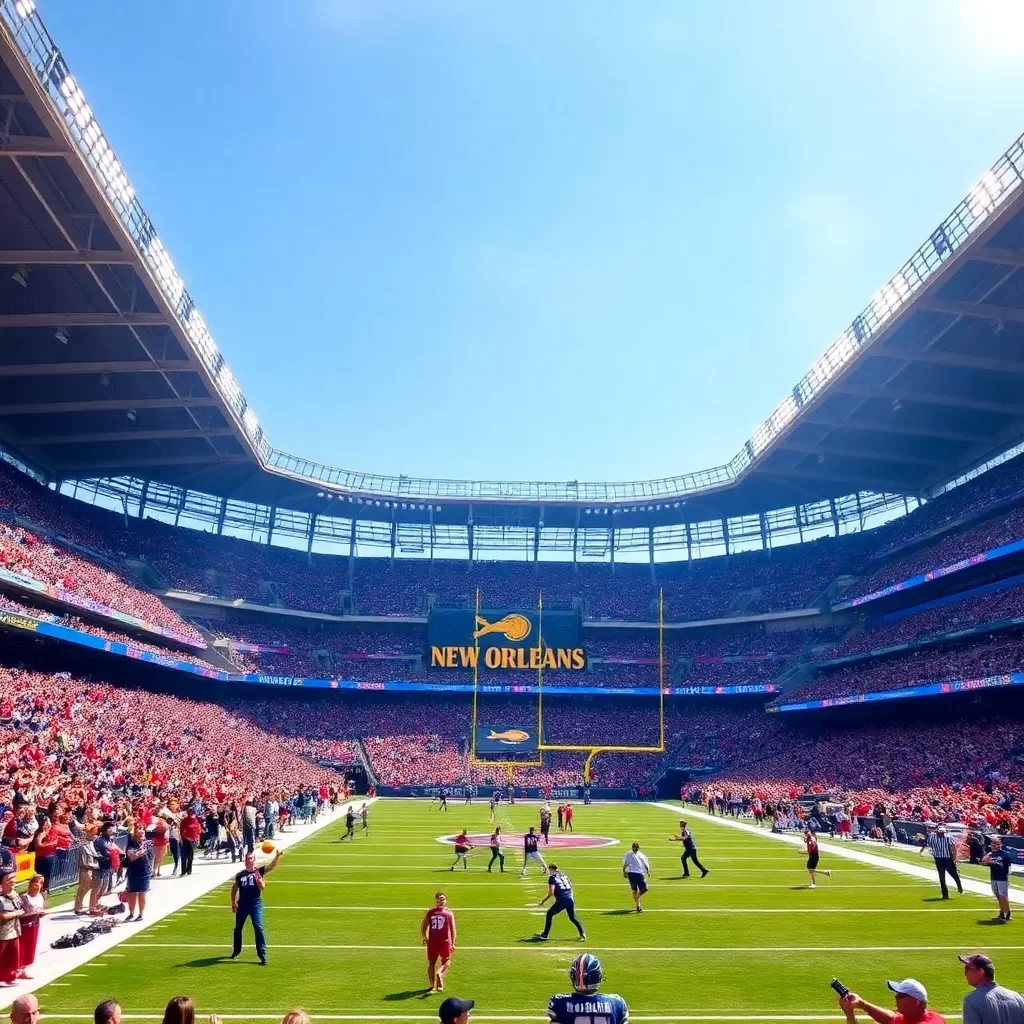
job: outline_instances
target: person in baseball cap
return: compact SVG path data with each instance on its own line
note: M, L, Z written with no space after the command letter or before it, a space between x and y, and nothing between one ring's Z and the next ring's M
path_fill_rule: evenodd
M958 956L964 967L965 980L973 989L963 998L962 1015L964 1024L1024 1024L1024 998L1019 993L996 984L994 980L995 968L991 959L984 953Z
M839 1000L849 1024L855 1024L855 1009L861 1008L878 1024L946 1024L944 1018L927 1007L928 996L925 987L916 979L908 978L901 981L887 981L887 987L895 994L896 1011L868 1003L855 993L850 992Z
M456 997L448 997L439 1006L438 1013L441 1024L468 1024L470 1012L475 1005L475 1001L460 999Z

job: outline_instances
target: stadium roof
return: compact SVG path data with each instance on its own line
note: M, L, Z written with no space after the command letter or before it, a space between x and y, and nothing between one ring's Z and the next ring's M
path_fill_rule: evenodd
M30 0L0 4L0 341L0 441L53 479L130 476L271 506L326 512L328 498L352 503L351 517L416 522L425 515L463 524L488 515L514 525L572 526L585 513L615 512L622 526L666 524L748 514L867 491L917 496L1024 439L1024 137L1017 140L818 361L727 465L659 480L612 483L435 480L349 472L274 450L235 380L72 75Z

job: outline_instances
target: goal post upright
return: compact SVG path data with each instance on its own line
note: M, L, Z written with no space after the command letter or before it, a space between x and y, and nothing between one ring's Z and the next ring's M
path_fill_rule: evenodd
M583 752L587 753L583 771L585 783L589 785L591 764L598 753L665 753L665 725L664 647L663 590L660 589L658 601L658 708L659 714L658 745L574 744L549 744L545 742L541 732L538 750L544 751Z

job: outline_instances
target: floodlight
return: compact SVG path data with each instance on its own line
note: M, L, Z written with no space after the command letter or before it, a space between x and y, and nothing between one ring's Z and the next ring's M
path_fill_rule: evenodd
M67 345L70 339L68 333L62 328L58 328L55 332L55 339L63 345Z
M28 288L28 279L30 271L26 266L18 266L12 274L12 280L23 288Z

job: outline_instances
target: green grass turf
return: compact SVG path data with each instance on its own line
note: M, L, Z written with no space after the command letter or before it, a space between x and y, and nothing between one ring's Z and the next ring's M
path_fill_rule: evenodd
M509 856L504 875L486 873L487 850L474 851L467 870L449 871L453 850L434 840L463 826L478 834L491 831L486 801L467 807L453 801L447 814L425 801L384 800L371 807L371 834L342 845L340 820L287 852L268 882L265 898L271 965L258 966L248 928L242 960L228 962L232 921L226 885L39 992L44 1013L57 1017L89 1014L98 1001L114 994L129 1014L159 1014L170 996L187 992L204 1015L215 1012L245 1020L269 1020L298 1005L317 1015L352 1015L352 1019L435 1019L439 997L424 995L426 976L418 926L437 888L444 888L457 918L458 944L448 977L447 993L477 1000L477 1018L542 1020L549 995L567 988L566 968L576 953L587 949L602 958L607 989L624 995L635 1018L666 1016L691 1020L796 1014L840 1020L829 984L833 975L874 1002L891 1005L884 979L912 976L927 984L934 1009L956 1014L965 988L956 952L990 950L1005 984L1019 984L1024 974L1024 939L1017 924L991 928L994 901L974 894L936 903L937 884L839 858L823 848L822 865L832 867L835 877L811 892L798 849L713 822L694 822L701 857L712 873L680 881L679 845L667 842L678 815L654 806L618 804L577 808L577 832L620 839L615 847L547 852L572 879L588 941L582 944L563 914L556 919L548 945L528 941L544 920L534 905L546 892L545 878L534 864L526 881L519 880L520 853ZM621 856L635 838L651 859L653 874L643 916L635 914L621 867ZM509 829L522 830L537 819L536 804L502 809Z

